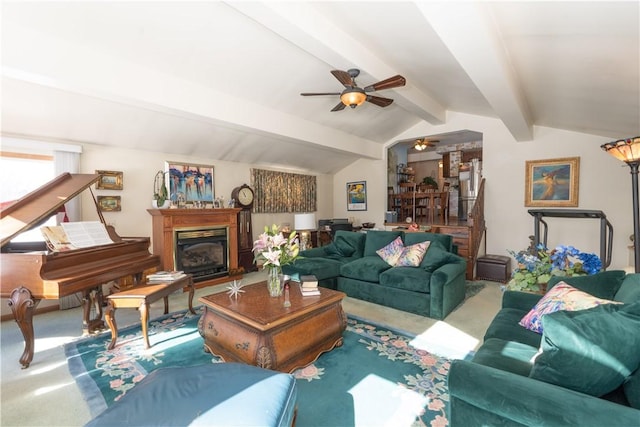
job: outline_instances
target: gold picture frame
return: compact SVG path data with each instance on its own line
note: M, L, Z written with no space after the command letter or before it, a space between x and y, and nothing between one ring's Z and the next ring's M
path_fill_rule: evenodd
M95 173L101 175L99 179L96 183L96 189L119 190L123 190L123 172L119 171L96 170Z
M97 196L97 201L101 211L110 212L121 211L121 196Z
M563 158L526 161L525 180L525 207L578 207L579 183L579 171L580 157L568 157Z

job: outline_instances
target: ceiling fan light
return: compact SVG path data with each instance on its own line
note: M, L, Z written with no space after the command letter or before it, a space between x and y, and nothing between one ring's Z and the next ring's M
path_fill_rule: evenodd
M367 97L366 93L362 89L357 87L353 87L345 90L341 93L340 98L341 102L345 105L354 108L364 103Z

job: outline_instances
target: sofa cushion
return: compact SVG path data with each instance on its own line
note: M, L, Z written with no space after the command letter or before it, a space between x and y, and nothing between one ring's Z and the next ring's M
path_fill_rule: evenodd
M528 376L533 366L533 361L538 350L538 347L528 345L514 341L492 338L485 341L473 357L472 362L477 363L524 376Z
M376 254L388 264L394 267L398 260L401 256L403 252L404 248L402 240L400 236L399 236L384 247L377 250Z
M601 304L621 304L613 301L595 297L585 292L579 290L563 282L560 282L545 294L535 306L520 320L519 324L528 329L541 334L543 330L542 319L544 315L561 310L574 311L591 308Z
M370 230L372 231L367 231L366 236L363 256L375 256L377 250L382 248L397 238L402 236L402 231L390 231Z
M610 304L600 305L591 309L576 311L560 311L546 315L543 319L544 329L541 348L542 353L537 357L530 376L536 379L595 396L601 396L618 388L640 365L640 312L640 302L626 305Z
M640 274L636 273L626 275L619 290L616 293L613 299L620 302L629 303L640 301Z
M426 232L409 232L404 234L404 242L405 246L409 246L418 243L426 241L435 242L439 242L448 252L452 252L453 244L453 239L451 235L445 234L434 233Z
M425 293L430 293L430 280L431 274L423 269L412 267L394 267L382 272L379 277L379 283L390 288L396 288L416 292Z
M418 267L421 263L430 244L429 241L419 243L404 247L400 255L395 264L395 266L402 267L402 266L409 267Z
M593 296L611 300L619 289L625 277L625 272L621 270L609 270L593 275L566 277L553 276L548 283L548 291L562 281L576 288Z
M537 348L540 347L541 335L522 327L518 323L526 312L515 308L503 308L496 315L487 329L484 336L485 341L492 338L496 338L518 342Z
M640 367L625 381L624 386L624 392L627 399L630 405L631 406L637 409L640 409Z
M304 275L315 275L319 281L325 279L339 276L340 272L340 267L344 264L342 260L333 259L326 257L315 257L311 258L297 258L293 264L283 266L283 273L291 275L293 274Z
M379 279L379 275L383 272L391 268L388 264L377 255L366 256L342 265L339 270L340 276L353 279L369 282L373 282L377 283Z
M434 241L430 243L430 244L421 263L420 262L420 267L431 273L432 273L439 268L444 265L451 262L451 254L440 242Z

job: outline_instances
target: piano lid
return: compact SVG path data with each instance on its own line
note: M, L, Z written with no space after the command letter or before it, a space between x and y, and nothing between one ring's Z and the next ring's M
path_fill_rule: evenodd
M36 226L57 212L59 208L98 180L101 175L93 174L77 174L63 173L58 177L21 198L14 203L6 207L0 211L0 246L3 246L19 234Z

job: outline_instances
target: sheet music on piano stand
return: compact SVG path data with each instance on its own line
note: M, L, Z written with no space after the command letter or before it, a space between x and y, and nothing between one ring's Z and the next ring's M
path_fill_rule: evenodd
M61 224L67 236L68 240L74 247L82 248L113 243L113 242L109 236L104 224L98 221L85 221L81 222L69 222Z

